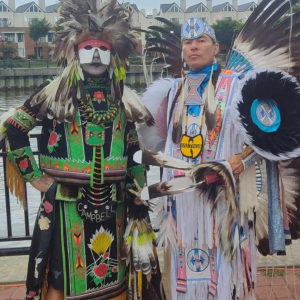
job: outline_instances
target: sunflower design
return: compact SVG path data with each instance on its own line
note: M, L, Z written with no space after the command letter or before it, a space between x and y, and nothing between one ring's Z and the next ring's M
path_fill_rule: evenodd
M107 251L110 246L114 240L114 238L110 231L106 230L101 226L100 230L97 230L96 232L90 240L91 244L88 245L90 249L100 256L103 256Z

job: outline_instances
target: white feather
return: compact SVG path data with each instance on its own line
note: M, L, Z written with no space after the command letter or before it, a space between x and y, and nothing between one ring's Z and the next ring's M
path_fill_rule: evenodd
M144 124L137 124L137 130L139 137L139 141L142 148L152 151L163 151L165 144L166 140L159 135L157 131L157 124L163 124L163 121L165 121L165 125L167 128L167 114L164 119L161 115L159 120L157 120L158 110L163 100L168 94L169 91L174 87L175 83L175 79L171 79L162 79L158 80L151 84L143 95L142 100L145 105L148 109L152 115L156 123L156 125L149 128L149 127Z
M6 139L6 132L3 127L5 126L6 121L14 115L16 111L16 108L10 108L8 111L3 113L0 117L0 141L2 141L5 137Z

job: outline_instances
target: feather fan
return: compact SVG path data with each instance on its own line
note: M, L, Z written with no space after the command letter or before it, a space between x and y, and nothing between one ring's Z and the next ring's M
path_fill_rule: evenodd
M244 73L259 66L276 68L290 73L299 80L300 78L300 57L299 52L300 40L299 42L300 26L296 24L299 17L299 12L294 15L293 22L294 25L291 29L290 5L290 1L274 0L263 0L254 11L248 19L234 43L227 63L227 68L235 71ZM299 0L291 0L292 5L299 3ZM290 45L290 35L292 31L292 36ZM280 24L280 20L284 19Z

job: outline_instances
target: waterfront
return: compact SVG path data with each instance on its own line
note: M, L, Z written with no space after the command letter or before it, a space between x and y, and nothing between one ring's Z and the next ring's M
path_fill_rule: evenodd
M24 221L24 212L22 207L17 203L17 199L11 195L10 203L11 207L12 227L12 233L14 237L25 236ZM9 92L4 94L0 94L0 115L9 108L21 106L30 95L32 92L17 91L15 92ZM3 162L0 158L0 207L2 208L0 212L0 238L7 237L7 226L6 219L4 183ZM30 232L31 235L40 201L40 193L33 188L30 184L27 184L28 196L28 208L29 216ZM22 247L26 247L30 245L30 241L20 241L16 242L4 242L0 243L0 248ZM154 168L148 174L148 179L150 183L158 180L158 170ZM36 140L32 138L31 143L33 150L36 150ZM143 92L140 89L139 92Z

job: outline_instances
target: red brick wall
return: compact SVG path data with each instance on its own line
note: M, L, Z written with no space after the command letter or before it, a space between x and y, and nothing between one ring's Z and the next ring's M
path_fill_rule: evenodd
M24 32L25 51L25 55L27 59L28 55L32 55L35 54L34 50L35 46L35 44L31 37L29 35L29 28L27 27L2 27L4 28L0 28L0 35L2 32L3 31L7 33L10 32ZM49 56L49 44L47 43L38 43L38 47L43 47L43 58L48 58ZM17 43L13 43L13 46L18 50L18 45ZM14 54L14 57L18 56L18 51Z

